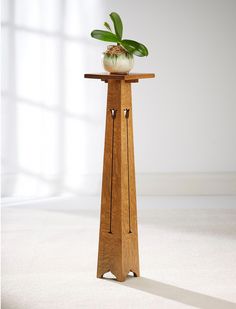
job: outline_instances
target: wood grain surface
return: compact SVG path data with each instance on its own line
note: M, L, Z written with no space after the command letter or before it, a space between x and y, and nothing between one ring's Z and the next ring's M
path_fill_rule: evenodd
M108 90L106 114L105 144L104 151L103 173L101 203L99 244L97 271L97 277L102 278L105 273L110 271L114 274L118 281L124 281L129 272L133 272L134 276L140 276L139 265L138 238L136 198L135 173L133 131L132 114L131 81L137 82L139 78L149 78L154 77L154 74L134 74L123 75L115 74L85 74L85 78L96 78L108 82Z
M85 78L98 79L100 79L104 81L109 80L124 80L128 81L148 78L154 78L156 74L152 73L138 73L120 74L101 73L88 73L84 75Z

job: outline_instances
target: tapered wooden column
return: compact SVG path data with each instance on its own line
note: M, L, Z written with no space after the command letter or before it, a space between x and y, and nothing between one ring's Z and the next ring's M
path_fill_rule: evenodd
M97 277L102 278L105 273L111 271L116 277L118 281L124 281L130 271L136 276L140 276L139 267L138 238L136 200L135 173L133 135L132 112L131 87L131 82L137 82L141 78L152 78L155 74L85 74L85 78L93 78L100 79L108 83L108 91L106 115L106 125L102 189L101 206L99 247L97 271Z

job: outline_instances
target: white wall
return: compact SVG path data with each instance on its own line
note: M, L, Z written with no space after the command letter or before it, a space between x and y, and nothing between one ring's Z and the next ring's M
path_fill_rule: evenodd
M3 189L4 196L31 197L57 195L63 192L73 192L81 194L99 193L102 165L106 85L97 81L83 80L83 72L102 71L100 56L106 45L89 37L90 30L101 28L111 10L119 12L123 19L125 36L145 43L149 48L150 56L145 59L136 57L135 71L148 71L157 73L157 79L141 81L133 87L136 166L138 189L139 194L236 194L236 64L236 0L158 0L138 1L92 0L88 1L68 0L3 0L3 40L4 44L3 65L3 157L4 166Z

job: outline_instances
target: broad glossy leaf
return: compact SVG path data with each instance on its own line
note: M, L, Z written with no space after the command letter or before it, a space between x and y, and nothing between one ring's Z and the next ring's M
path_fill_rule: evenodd
M131 40L122 40L121 43L122 46L130 53L134 54L139 57L148 56L148 50L145 45L142 44L138 42Z
M112 32L111 28L109 24L110 23L104 22L104 26L110 31Z
M112 42L117 42L119 41L116 35L108 31L100 30L95 30L91 32L91 36L96 39L103 41Z
M117 36L120 40L122 39L123 31L123 26L122 21L120 17L117 13L113 12L110 15L111 18L114 25L115 32Z

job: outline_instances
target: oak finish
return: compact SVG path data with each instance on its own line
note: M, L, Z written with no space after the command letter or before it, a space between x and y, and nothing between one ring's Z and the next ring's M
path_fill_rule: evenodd
M132 111L131 90L131 82L137 82L141 78L150 78L156 76L153 74L137 74L85 74L84 78L92 78L99 79L108 83L108 90L106 116L105 143L104 153L103 174L101 204L99 246L97 272L97 277L102 278L105 273L110 271L114 274L118 281L124 281L131 270L136 277L140 275L139 268L138 240L136 198L134 153L133 136Z
M112 74L106 73L88 73L83 76L86 78L96 79L107 80L126 80L124 81L133 80L137 80L147 78L154 78L156 74L152 73L134 73L124 74L110 73Z

